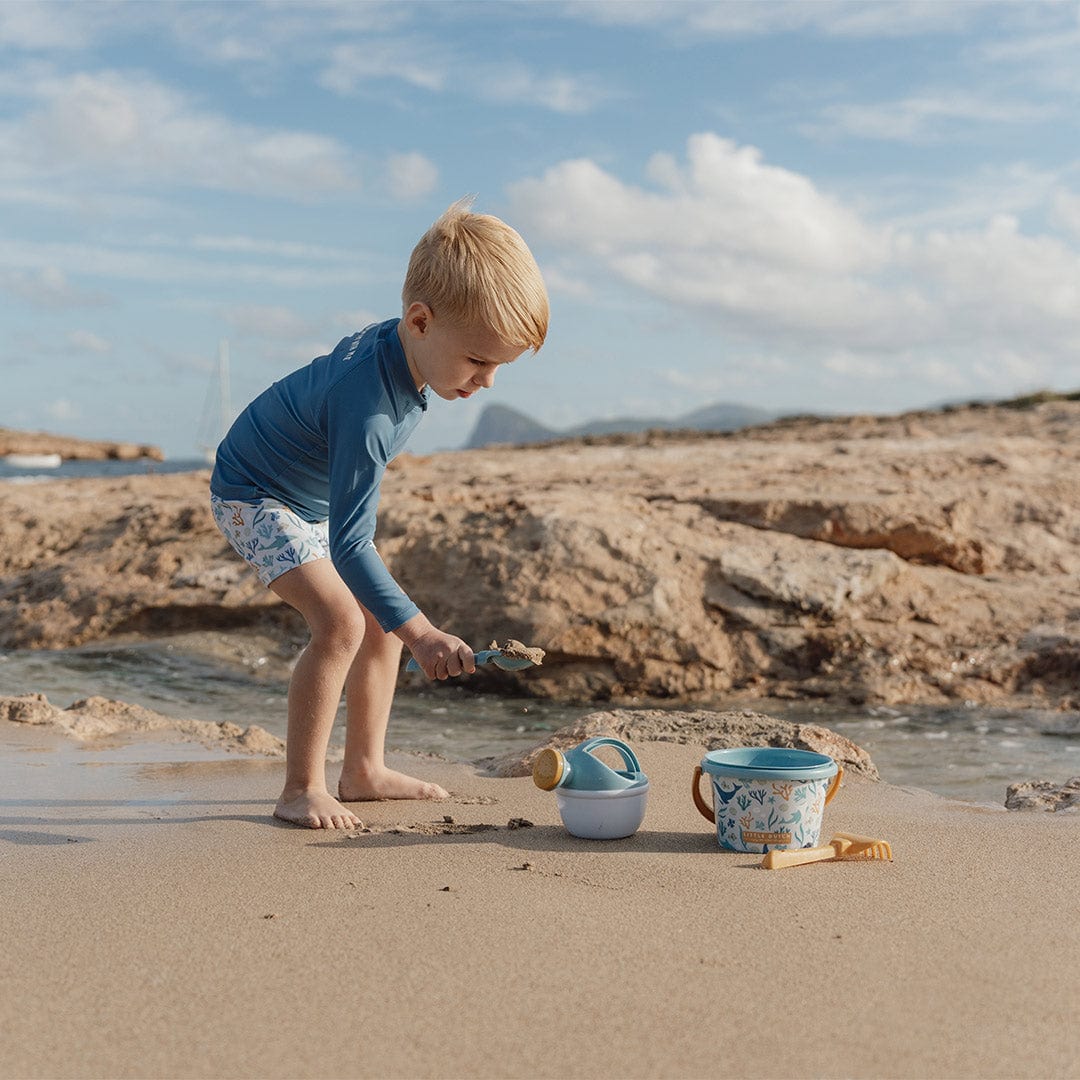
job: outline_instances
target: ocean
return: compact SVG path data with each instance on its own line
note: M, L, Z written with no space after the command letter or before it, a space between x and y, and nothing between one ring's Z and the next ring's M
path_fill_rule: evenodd
M860 707L764 701L740 706L798 721L818 723L838 731L868 751L886 781L972 802L1003 806L1007 786L1015 781L1045 779L1061 782L1080 774L1080 717L1049 710L872 706ZM243 726L254 723L281 737L285 735L287 683L281 678L260 675L257 661L249 674L165 640L121 644L101 644L57 651L17 650L0 653L0 697L41 691L55 705L63 708L82 698L98 695L143 706L177 719L228 720ZM473 693L462 683L446 683L424 690L403 689L397 694L388 737L389 747L469 761L530 749L549 733L607 705L575 704ZM331 742L343 740L343 710Z
M1080 715L1049 710L1014 710L980 707L831 706L818 702L762 701L751 705L756 711L831 727L867 750L886 781L972 802L1002 806L1008 783L1041 779L1063 782L1080 773ZM0 653L0 697L40 691L61 708L81 698L98 695L140 705L179 719L229 720L244 726L255 723L284 738L287 684L280 678L261 674L257 663L249 673L163 639L121 644L108 643L54 651L14 650ZM406 750L432 752L452 759L471 760L529 749L553 731L607 705L564 703L472 693L464 684L441 684L426 690L401 690L396 696L387 745ZM19 483L45 482L52 478L188 471L207 467L201 459L159 462L68 461L55 469L18 469L0 460L0 480ZM712 708L731 707L718 700Z
M136 475L185 472L210 468L206 461L199 458L166 460L160 463L149 459L128 460L65 460L58 467L25 466L12 463L0 455L0 480L18 483L34 483L56 479Z

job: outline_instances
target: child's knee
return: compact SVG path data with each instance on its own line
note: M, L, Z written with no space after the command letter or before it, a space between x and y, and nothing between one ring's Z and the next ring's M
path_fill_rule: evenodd
M358 613L347 610L335 613L317 628L312 627L312 642L318 647L327 651L355 655L363 645L366 635L366 624L364 618Z

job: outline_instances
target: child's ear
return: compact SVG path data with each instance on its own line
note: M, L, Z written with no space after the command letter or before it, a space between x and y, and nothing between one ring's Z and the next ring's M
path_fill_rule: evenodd
M421 337L427 332L433 317L429 307L420 301L413 301L407 309L403 317L406 329L412 336Z

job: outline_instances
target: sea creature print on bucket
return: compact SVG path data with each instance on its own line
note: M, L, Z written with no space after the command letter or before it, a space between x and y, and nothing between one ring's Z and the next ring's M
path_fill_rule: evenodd
M750 748L711 751L694 771L693 798L698 810L715 825L718 845L727 850L760 853L775 849L789 850L816 846L820 838L823 812L839 788L842 770L833 759L821 754L784 748ZM713 806L709 808L699 792L702 775L708 775L713 795Z

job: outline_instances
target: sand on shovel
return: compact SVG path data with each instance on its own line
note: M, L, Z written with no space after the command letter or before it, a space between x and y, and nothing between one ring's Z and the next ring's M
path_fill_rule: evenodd
M494 639L489 647L492 650L497 650L506 657L516 659L526 659L538 666L542 665L543 659L546 653L542 648L527 646L517 640L509 639L501 647Z

